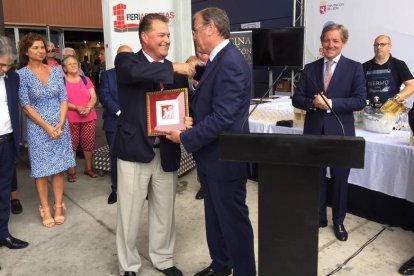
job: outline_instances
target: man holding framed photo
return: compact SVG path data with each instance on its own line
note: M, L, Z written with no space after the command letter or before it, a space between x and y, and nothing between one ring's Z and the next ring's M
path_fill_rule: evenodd
M140 20L139 37L142 47L138 53L119 53L114 61L117 75L119 104L122 111L118 119L118 124L114 139L113 153L117 158L118 184L118 207L116 240L119 264L119 268L122 275L136 275L142 266L136 243L139 232L139 224L145 199L148 195L149 245L149 255L155 268L168 276L181 276L182 272L174 266L173 255L175 239L174 210L177 179L177 173L180 163L180 146L171 142L163 136L148 136L147 125L146 92L161 90L161 84L167 89L188 87L188 77L192 77L195 71L193 63L174 64L166 59L170 43L170 34L168 26L169 19L159 14L148 14Z

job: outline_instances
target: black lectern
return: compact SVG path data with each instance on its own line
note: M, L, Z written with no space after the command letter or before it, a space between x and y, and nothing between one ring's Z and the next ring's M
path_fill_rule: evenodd
M259 213L259 276L317 275L318 249L318 237L319 219L318 215L319 199L320 167L325 166L363 168L364 162L365 140L359 137L272 134L224 134L220 136L221 159L226 160L257 162L259 171L259 201L258 205Z

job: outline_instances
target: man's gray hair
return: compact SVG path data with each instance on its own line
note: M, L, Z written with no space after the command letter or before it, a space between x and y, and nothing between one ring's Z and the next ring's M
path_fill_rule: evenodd
M224 10L214 7L210 7L199 11L193 16L193 22L197 16L201 16L204 24L214 24L216 27L221 37L225 39L229 39L230 37L230 22L226 12Z
M0 56L8 56L13 60L15 60L17 57L17 52L16 48L14 44L8 37L4 36L0 36Z
M73 48L69 47L65 47L67 48L64 48L62 52L62 56L66 55L66 52L69 51L74 51L76 55L76 52Z

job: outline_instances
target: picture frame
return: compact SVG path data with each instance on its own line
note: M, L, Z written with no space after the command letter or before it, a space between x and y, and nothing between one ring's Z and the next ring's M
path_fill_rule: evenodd
M184 121L184 117L189 116L188 95L188 88L182 88L176 89L150 92L146 92L147 121L148 136L160 136L165 135L165 131L170 130L184 130L186 129Z

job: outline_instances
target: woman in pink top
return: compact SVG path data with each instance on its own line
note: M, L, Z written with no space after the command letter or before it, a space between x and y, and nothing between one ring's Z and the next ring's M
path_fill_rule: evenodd
M62 61L62 67L65 73L65 82L68 99L68 114L67 114L70 125L72 145L75 154L80 143L83 150L85 158L85 167L84 174L88 175L92 178L96 178L97 176L92 167L92 151L94 150L95 142L95 132L97 115L94 107L97 99L94 86L88 77L82 76L79 75L79 63L75 57L71 56L67 56ZM68 169L68 182L76 182L76 172L75 168Z

